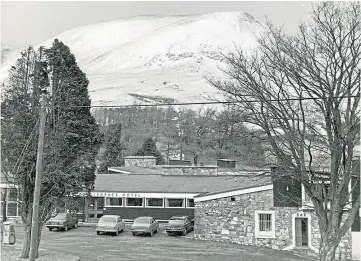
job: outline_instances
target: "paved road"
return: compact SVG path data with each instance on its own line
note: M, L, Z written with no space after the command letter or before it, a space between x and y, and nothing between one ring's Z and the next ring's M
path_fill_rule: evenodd
M187 237L169 237L163 229L152 237L146 236L133 236L128 229L116 236L108 235L96 235L94 227L79 227L66 231L53 231L43 230L41 248L64 252L80 256L82 261L140 261L144 260L151 261L190 261L194 260L201 261L275 261L294 261L305 260L302 258L296 257L284 251L279 251L268 249L263 249L238 245L196 240L191 239L191 234ZM16 227L17 239L16 245L19 246L23 241L23 235L21 227Z

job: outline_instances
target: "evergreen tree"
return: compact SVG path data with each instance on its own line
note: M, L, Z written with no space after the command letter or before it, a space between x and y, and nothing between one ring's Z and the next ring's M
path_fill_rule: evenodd
M108 167L115 166L119 166L123 165L124 161L123 154L124 147L121 138L122 130L122 126L121 124L117 124L115 125L111 125L108 130L105 136L105 140L104 143L105 147L105 151L101 158L102 158L102 162L100 168L99 167L99 172L106 172L108 168Z
M78 66L74 56L66 45L56 39L50 49L41 48L37 52L30 48L21 54L23 55L12 68L3 89L2 114L2 137L1 141L2 159L2 171L6 173L13 183L19 186L19 200L21 204L20 211L26 234L21 257L27 258L29 254L31 231L32 199L33 199L39 116L39 98L42 91L47 90L49 94L48 114L46 124L44 154L39 217L39 236L38 247L40 243L41 231L46 220L50 218L50 214L59 206L62 206L67 196L79 192L84 188L91 188L94 182L95 158L101 139L97 125L90 113L90 101L87 88L89 82Z
M164 164L164 159L159 151L157 150L156 143L153 139L149 137L144 142L142 146L135 154L135 156L152 156L156 157L156 164L159 165Z

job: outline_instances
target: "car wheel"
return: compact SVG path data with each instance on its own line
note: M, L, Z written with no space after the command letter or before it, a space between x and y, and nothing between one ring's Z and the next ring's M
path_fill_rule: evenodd
M120 232L123 232L124 230L125 229L121 229Z
M117 229L117 231L113 233L115 234L113 235L118 236L119 231Z
M66 225L64 229L64 231L68 231L68 225Z
M167 233L168 236L172 236L172 234L171 233Z
M96 234L99 235L100 235L100 231L96 231Z
M150 233L150 237L154 236L153 235L153 230L151 230Z
M184 229L183 233L181 234L184 236L188 235L187 234L187 229Z
M52 231L54 229L49 227L49 229L48 227L49 231Z
M133 236L137 235L135 233L135 232L132 232Z
M159 232L159 228L157 228L156 231L157 234Z
M78 223L75 223L74 228L77 228L78 227Z

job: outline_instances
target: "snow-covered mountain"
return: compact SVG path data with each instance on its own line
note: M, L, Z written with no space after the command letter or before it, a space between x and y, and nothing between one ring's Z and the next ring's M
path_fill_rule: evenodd
M147 102L176 101L180 102L203 101L209 96L219 95L217 91L205 81L205 76L222 76L218 66L222 66L220 52L227 53L235 50L236 45L247 51L256 46L256 40L263 30L263 26L247 13L237 12L225 12L188 16L138 16L104 23L89 25L72 29L56 36L40 45L50 46L53 40L57 38L67 44L75 55L79 65L90 81L89 90L93 105L108 104L131 104L135 101ZM4 69L8 69L15 61L7 60L4 65Z
M18 53L19 48L11 45L6 45L8 44L1 43L1 64L9 60L14 60L16 57Z

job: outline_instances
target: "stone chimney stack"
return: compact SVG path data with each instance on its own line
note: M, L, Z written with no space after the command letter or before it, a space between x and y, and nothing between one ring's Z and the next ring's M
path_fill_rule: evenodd
M127 167L139 167L148 168L156 166L156 157L152 156L128 156L124 158L125 162L124 166Z

